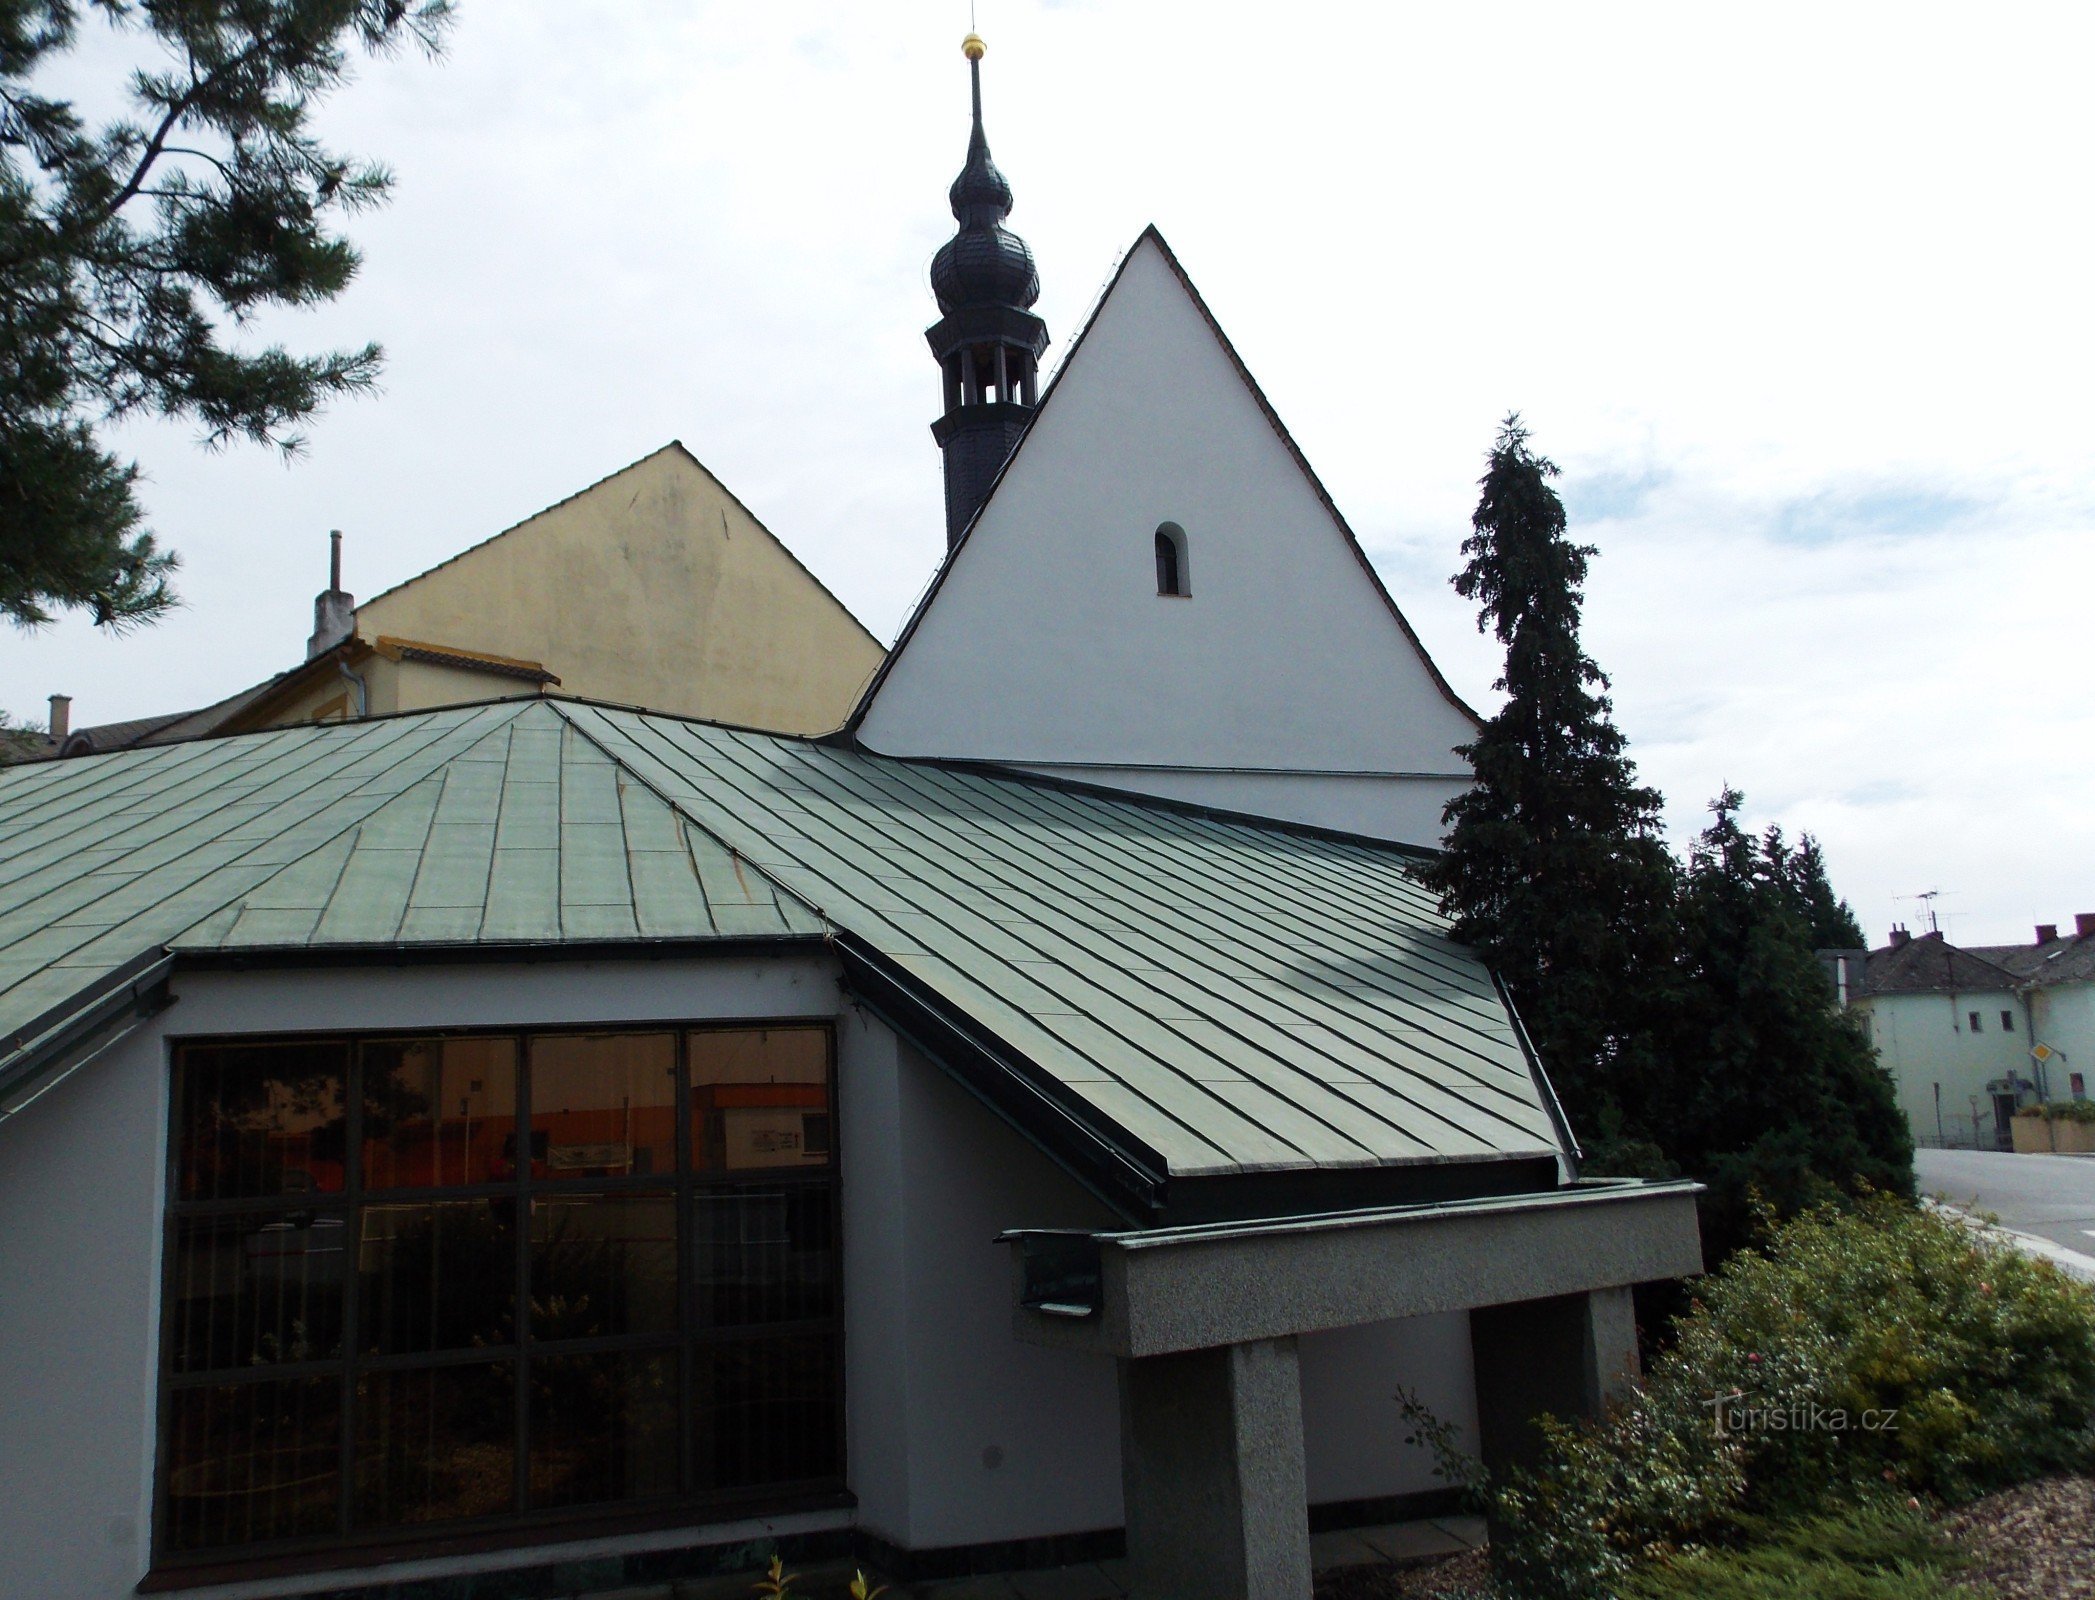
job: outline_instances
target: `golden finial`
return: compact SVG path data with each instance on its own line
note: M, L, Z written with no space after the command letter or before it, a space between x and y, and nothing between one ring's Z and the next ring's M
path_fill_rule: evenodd
M971 62L979 61L986 54L986 45L979 33L971 32L965 36L962 46L964 56Z

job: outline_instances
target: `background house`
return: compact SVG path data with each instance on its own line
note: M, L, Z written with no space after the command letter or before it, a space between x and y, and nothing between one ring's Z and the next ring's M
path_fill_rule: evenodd
M2062 938L2056 925L2039 926L2031 945L1958 947L1936 930L1917 936L1896 928L1887 947L1868 953L1859 982L1851 978L1846 1002L1865 1022L1880 1059L1892 1074L1917 1143L1952 1147L2009 1148L2015 1110L2032 1102L2086 1098L2089 1063L2095 1056L2095 915L2082 914L2073 933Z
M534 695L547 689L782 732L822 734L840 726L885 654L881 645L763 525L678 442L360 605L342 587L340 537L336 537L330 585L316 600L315 627L304 663L200 711L73 729L69 705L54 697L52 727L25 752L33 759L159 744L199 736Z

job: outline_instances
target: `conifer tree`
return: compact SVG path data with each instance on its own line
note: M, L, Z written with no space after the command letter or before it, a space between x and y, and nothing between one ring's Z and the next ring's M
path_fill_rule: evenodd
M1794 898L1796 908L1807 926L1813 949L1857 949L1866 946L1866 937L1850 905L1833 890L1820 844L1808 831L1795 848L1786 848L1779 828L1770 827L1764 840L1764 853Z
M207 445L243 438L297 451L297 426L333 397L369 389L380 366L379 347L296 356L280 346L242 351L227 337L260 310L328 301L350 282L360 259L333 221L386 198L387 169L324 149L308 125L314 107L349 76L353 52L382 53L410 41L436 52L451 15L445 0L0 0L0 615L29 626L75 606L109 627L152 619L174 602L168 581L175 560L144 527L135 468L99 442L99 424L148 413L199 423ZM85 14L110 25L145 58L126 85L131 111L100 128L44 87L64 75Z
M1611 715L1607 679L1580 643L1583 590L1593 549L1568 538L1565 509L1550 482L1559 469L1530 448L1528 433L1516 414L1506 419L1488 460L1456 590L1480 605L1480 620L1505 648L1504 704L1464 749L1477 783L1445 808L1446 851L1424 870L1464 942L1474 945L1505 981L1562 1101L1596 1165L1648 1165L1655 1128L1646 1112L1658 1067L1651 1022L1669 984L1668 921L1676 867L1659 834L1659 794L1640 783Z
M1712 805L1713 820L1694 845L1678 901L1679 981L1672 996L1667 1053L1673 1065L1648 1111L1669 1156L1711 1188L1703 1207L1706 1252L1714 1261L1747 1239L1756 1203L1784 1214L1863 1186L1911 1195L1913 1143L1891 1081L1861 1030L1832 1006L1805 905L1795 886L1796 854L1785 850L1778 832L1757 841L1737 824L1743 797L1727 788Z

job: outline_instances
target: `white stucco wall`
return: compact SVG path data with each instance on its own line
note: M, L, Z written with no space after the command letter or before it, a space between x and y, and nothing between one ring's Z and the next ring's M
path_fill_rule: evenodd
M1300 1340L1306 1467L1311 1504L1374 1499L1442 1489L1430 1453L1404 1445L1407 1429L1398 1412L1397 1389L1412 1390L1436 1417L1455 1426L1467 1451L1477 1453L1474 1379L1467 1312L1456 1312L1309 1335Z
M1269 817L1376 838L1437 846L1444 832L1440 819L1447 803L1468 786L1465 779L1422 777L1363 777L1347 775L1205 771L1182 768L1046 765L1032 764L1026 770L1076 782L1126 790L1254 817Z
M2071 1099L2071 1074L2082 1074L2084 1096L2095 1095L2095 982L2076 982L2030 991L2033 1042L2043 1042L2064 1057L2046 1065L2047 1089L2052 1100Z
M1871 1041L1896 1084L1900 1102L1916 1140L1959 1147L1993 1148L1995 1120L1988 1082L2014 1073L2032 1079L2030 1017L2021 997L2005 991L1968 993L1880 994L1856 1000L1854 1008L1868 1019ZM2013 1032L2000 1026L2003 1010L2014 1016ZM1974 1134L1972 1096L1978 1099L1979 1125ZM1969 1013L1980 1014L1980 1031L1970 1030Z
M1440 839L1438 809L1393 784L1360 781L1405 775L1437 781L1436 802L1467 773L1452 747L1473 737L1474 727L1446 695L1153 239L1137 247L867 710L859 734L876 751L1091 769L1092 780L1165 793L1257 794L1256 810L1309 822L1340 811L1357 830L1431 845ZM1168 519L1186 531L1191 597L1157 594L1154 533Z
M1122 1522L1117 1372L1107 1359L1024 1344L1012 1333L1012 1263L994 1236L1010 1227L1121 1227L1106 1207L906 1043L898 1053L897 1146L907 1178L895 1206L908 1278L908 1544L927 1548L1111 1528ZM1430 1458L1405 1446L1395 1398L1399 1386L1417 1389L1437 1413L1473 1434L1475 1402L1465 1313L1309 1335L1301 1341L1305 1442L1311 1502L1368 1499L1436 1488Z
M994 1235L1013 1226L1113 1226L1104 1206L938 1069L845 999L826 960L798 958L176 975L174 1007L0 1127L0 1595L52 1600L114 1600L130 1594L149 1563L170 1038L318 1030L802 1017L836 1021L845 1293L848 1469L860 1524L899 1545L932 1548L1115 1527L1121 1519L1117 1379L1110 1361L1022 1344L1012 1333L1012 1264ZM1419 1388L1439 1411L1468 1427L1473 1417L1466 1324L1460 1315L1305 1338L1301 1362L1312 1500L1365 1499L1433 1487L1429 1461L1403 1447L1393 1397L1399 1384ZM694 1542L691 1528L358 1570L362 1583ZM853 1512L773 1518L702 1529L706 1542L850 1522ZM339 1585L340 1573L212 1590L246 1599Z
M927 1548L1114 1527L1121 1521L1117 1377L1111 1361L1023 1344L1013 1334L1013 1272L1008 1247L993 1243L998 1232L1018 1226L1113 1227L1114 1214L933 1064L905 1045L899 1054L899 1147L907 1180L893 1199L901 1211L909 1323L907 1337L909 1486L908 1545Z
M0 1595L69 1600L110 1600L129 1595L145 1570L150 1513L158 1328L158 1221L165 1174L167 1076L143 1046L82 1071L0 1126Z

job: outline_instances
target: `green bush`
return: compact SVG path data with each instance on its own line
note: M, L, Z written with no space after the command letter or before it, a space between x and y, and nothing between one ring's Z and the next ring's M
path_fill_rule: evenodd
M1954 1500L2090 1460L2095 1409L2095 1293L2040 1261L1984 1241L1968 1228L1885 1195L1848 1209L1818 1208L1782 1224L1707 1280L1639 1392L1597 1423L1548 1425L1543 1461L1496 1490L1495 1564L1509 1593L1524 1600L1583 1600L1615 1593L1634 1570L1699 1546L1735 1540L1745 1518L1803 1518L1884 1490Z
M1971 1561L1917 1511L1901 1507L1870 1506L1765 1529L1764 1536L1737 1550L1699 1550L1654 1564L1633 1576L1622 1591L1623 1600L1871 1600L1975 1600L1978 1592L1954 1582Z

